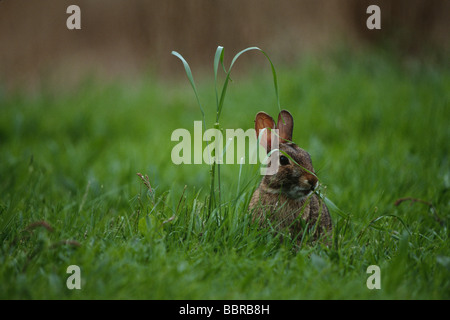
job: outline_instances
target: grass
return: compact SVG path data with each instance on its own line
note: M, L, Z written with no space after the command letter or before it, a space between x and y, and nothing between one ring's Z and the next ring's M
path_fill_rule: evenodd
M326 186L326 194L339 209L331 210L335 231L332 246L306 243L299 248L288 240L282 241L266 230L258 230L246 212L249 199L260 178L255 165L221 165L221 210L208 211L210 175L208 165L172 165L169 152L176 143L170 140L171 132L178 127L193 131L193 120L202 120L196 99L187 81L167 83L150 77L138 85L115 83L103 85L89 79L75 91L56 94L46 90L34 97L20 92L0 95L0 298L5 299L450 299L450 253L448 232L450 172L449 153L450 127L450 74L448 65L414 60L406 62L385 53L355 54L342 53L306 58L293 67L277 66L280 105L294 115L294 141L310 152L318 175ZM256 112L263 110L275 116L278 110L270 67L233 75L221 115L221 127L251 129ZM208 128L214 124L216 98L213 77L196 77L198 94L202 101ZM81 266L82 290L67 290L67 267L73 264ZM381 271L381 290L368 290L366 268L377 264ZM149 186L136 174L148 175Z

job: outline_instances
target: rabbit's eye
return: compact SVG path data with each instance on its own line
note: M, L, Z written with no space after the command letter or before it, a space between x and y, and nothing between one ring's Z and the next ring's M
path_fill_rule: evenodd
M285 165L289 164L289 162L288 158L283 155L281 155L280 158L280 163L281 165Z

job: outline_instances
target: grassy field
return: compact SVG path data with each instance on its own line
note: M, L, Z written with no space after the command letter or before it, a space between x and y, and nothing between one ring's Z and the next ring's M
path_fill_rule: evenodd
M260 179L257 165L221 165L221 208L209 213L209 165L173 165L170 156L175 143L170 140L172 131L178 128L193 130L193 121L202 119L194 94L187 80L164 82L150 76L140 84L101 83L88 79L77 90L57 94L45 89L38 95L0 93L0 299L450 299L450 251L448 226L450 207L450 70L448 64L405 60L381 53L361 54L338 53L323 57L306 58L292 68L275 65L277 69L281 107L289 110L295 118L294 141L309 151L329 198L338 208L330 208L335 229L331 246L303 242L301 248L288 240L282 242L270 232L256 228L246 211L249 200ZM278 110L269 65L238 73L229 86L221 120L222 128L252 128L255 114L261 109L275 116ZM215 99L211 58L211 74L196 79L208 127L214 124ZM66 285L68 265L78 265L81 270L81 290L69 290ZM369 290L366 285L369 265L379 265L381 272L381 290ZM152 190L148 189L136 173L148 175ZM245 66L237 63L236 70Z

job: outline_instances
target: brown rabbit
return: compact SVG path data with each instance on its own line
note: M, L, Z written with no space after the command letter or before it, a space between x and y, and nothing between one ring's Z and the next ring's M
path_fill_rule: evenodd
M278 124L276 125L272 117L264 112L259 112L255 119L255 126L257 137L264 128L278 129L279 139L279 149L289 155L296 163L277 150L273 151L272 161L279 161L278 171L272 175L265 175L252 197L249 206L255 220L263 223L268 219L273 227L279 231L289 231L291 237L300 240L304 227L314 230L313 239L325 234L331 235L332 227L331 218L326 206L318 195L313 192L318 185L318 179L314 172L310 155L305 151L292 142L293 124L293 117L288 111L282 110L278 117ZM271 151L272 143L269 130L267 129L261 137L260 143L266 148L267 152Z

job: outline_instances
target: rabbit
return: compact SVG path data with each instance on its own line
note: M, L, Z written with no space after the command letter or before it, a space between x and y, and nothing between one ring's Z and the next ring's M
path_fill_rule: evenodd
M292 142L293 124L293 117L287 110L283 110L279 113L277 126L271 116L264 112L259 112L255 119L255 131L258 139L261 130L265 128L278 129L279 143L279 149L273 151L271 161L279 161L278 171L272 175L265 175L251 197L249 209L253 216L253 220L263 224L268 220L277 231L288 231L291 237L300 241L306 225L313 231L311 239L315 240L322 236L330 236L332 231L332 221L327 207L320 197L314 192L318 185L318 179L315 174L310 155L305 151ZM270 131L266 129L261 136L260 144L264 146L267 152L271 151ZM283 151L293 159L295 163L277 150Z

